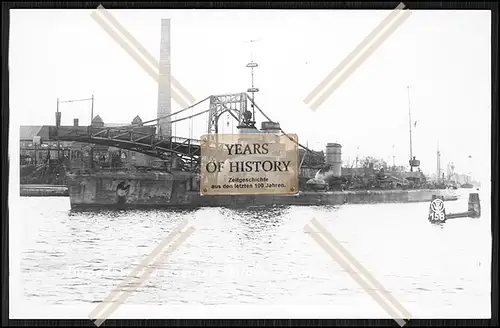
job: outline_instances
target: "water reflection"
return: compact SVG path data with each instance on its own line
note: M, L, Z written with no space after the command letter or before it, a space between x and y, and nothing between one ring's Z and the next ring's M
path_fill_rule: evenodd
M150 209L146 208L144 209L136 208L128 209L112 208L103 210L102 208L87 208L83 209L73 209L69 210L68 215L73 216L89 215L90 216L95 215L102 216L119 217L124 215L128 215L132 213L147 213L152 214L165 213L171 215L182 215L192 213L197 211L197 208L171 208L162 210L156 209Z
M443 222L431 222L430 224L436 229L444 229L445 223Z
M235 209L231 210L221 209L223 215L232 218L239 228L236 230L238 238L249 240L257 240L264 236L271 236L283 223L285 218L289 215L290 207L288 206L275 206L271 207L255 207L243 209Z

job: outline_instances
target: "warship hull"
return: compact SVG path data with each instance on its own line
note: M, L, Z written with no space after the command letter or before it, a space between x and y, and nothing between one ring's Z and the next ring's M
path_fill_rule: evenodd
M349 191L301 191L293 195L231 195L201 196L199 190L199 184L195 176L186 174L173 174L162 172L138 172L133 174L121 172L96 172L98 173L76 174L68 173L67 178L71 208L75 210L149 208L179 208L222 207L236 208L241 207L272 206L308 206L354 204L393 203L430 202L433 195L443 196L445 201L451 201L459 198L450 190L435 190L431 189L413 190L377 190Z

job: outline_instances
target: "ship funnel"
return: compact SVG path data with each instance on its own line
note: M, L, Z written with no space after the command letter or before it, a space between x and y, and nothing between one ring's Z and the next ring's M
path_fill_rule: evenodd
M264 133L280 134L281 132L280 124L277 122L266 121L261 123L261 131Z
M334 177L341 177L341 166L342 162L341 155L341 150L342 146L340 144L336 143L328 143L326 146L326 165L331 167L332 172Z

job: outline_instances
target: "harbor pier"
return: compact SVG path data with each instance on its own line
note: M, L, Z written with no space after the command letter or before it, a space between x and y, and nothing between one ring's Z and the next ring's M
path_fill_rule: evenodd
M20 184L20 196L23 197L68 197L69 195L68 187L61 185L53 185L31 184Z

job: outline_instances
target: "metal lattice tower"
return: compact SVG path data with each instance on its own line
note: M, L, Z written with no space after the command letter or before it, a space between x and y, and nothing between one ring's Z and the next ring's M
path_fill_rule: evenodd
M247 93L238 93L236 94L232 94L212 96L210 98L209 116L208 123L208 133L218 133L218 126L219 118L226 112L230 114L241 126L244 122L244 118L243 113L247 111Z

